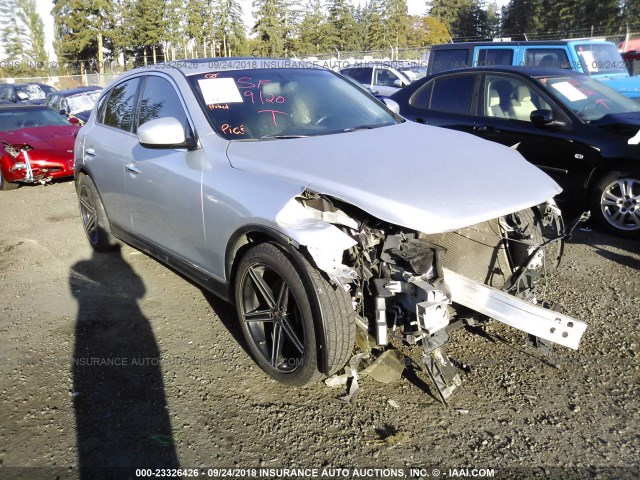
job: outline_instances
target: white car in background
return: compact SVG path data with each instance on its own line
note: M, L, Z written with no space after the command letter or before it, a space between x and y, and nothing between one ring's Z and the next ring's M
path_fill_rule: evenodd
M346 68L340 69L339 73L350 77L382 96L389 96L395 93L405 86L410 84L413 81L410 76L399 69L385 63L366 62L361 64L356 63L355 65Z

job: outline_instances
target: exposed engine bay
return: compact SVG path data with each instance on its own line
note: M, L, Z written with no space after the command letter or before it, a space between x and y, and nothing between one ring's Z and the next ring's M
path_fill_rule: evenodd
M404 344L422 347L425 369L444 403L460 383L460 378L444 350L451 331L466 325L475 325L494 319L529 333L533 343L548 349L550 341L576 350L587 324L547 308L544 298L545 275L559 266L566 234L560 211L553 201L454 231L428 235L389 224L374 218L357 208L334 199L306 190L295 199L305 210L304 214L322 223L331 224L351 239L348 248L342 243L305 246L319 269L325 272L334 284L339 285L350 293L359 326L374 338L377 345L383 347L390 343L390 337L401 340Z

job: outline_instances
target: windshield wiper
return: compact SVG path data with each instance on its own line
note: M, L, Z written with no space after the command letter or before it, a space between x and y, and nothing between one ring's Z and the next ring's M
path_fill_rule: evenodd
M299 134L278 134L274 135L266 135L259 137L260 140L279 139L285 139L304 138L309 137L309 135Z
M373 129L386 126L391 125L390 123L386 123L382 124L369 124L352 127L349 127L343 130L343 132L351 132L360 130Z

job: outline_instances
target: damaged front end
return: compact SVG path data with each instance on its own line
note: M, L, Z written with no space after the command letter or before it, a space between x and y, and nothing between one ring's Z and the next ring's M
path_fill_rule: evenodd
M576 350L587 324L550 309L544 298L545 275L559 265L565 237L560 211L552 201L474 225L446 233L425 234L381 221L346 203L307 190L287 204L276 220L282 226L297 230L299 243L306 249L318 268L334 283L350 293L359 326L383 349L393 339L421 347L424 366L442 401L446 401L461 381L444 349L450 333L457 328L484 322L492 318L529 334L533 344L547 348L550 341ZM353 366L352 375L358 375Z
M45 184L51 181L56 173L62 172L63 168L57 165L43 165L42 162L33 161L31 152L35 149L27 144L22 144L12 145L2 141L4 150L6 154L3 159L3 170L6 172L5 179L10 182L33 183Z

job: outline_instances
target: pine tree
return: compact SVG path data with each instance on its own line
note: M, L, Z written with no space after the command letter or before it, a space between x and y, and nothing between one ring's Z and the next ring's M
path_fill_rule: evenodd
M183 0L170 0L166 2L165 17L164 19L166 27L165 42L166 40L166 56L165 60L169 61L179 58L176 54L180 52L181 48L187 37L187 29L188 27L186 9L186 5ZM211 56L215 56L213 53Z
M507 6L503 8L503 22L502 26L503 34L507 36L520 35L527 33L535 33L539 31L540 25L544 24L541 20L540 15L542 10L542 2L546 0L511 0ZM570 2L574 0L566 0Z
M204 50L204 42L211 44L217 42L220 47L217 51L221 55L223 55L221 45L222 45L221 38L215 38L214 27L215 29L215 19L214 6L212 0L188 0L185 7L186 19L186 34L187 38L192 40L195 47L199 50ZM183 49L187 46L184 38L179 42Z
M385 8L385 22L387 29L387 37L390 44L396 48L406 44L406 40L408 27L407 23L408 11L406 0L387 0Z
M501 29L500 27L501 23L500 10L497 4L496 0L494 0L487 5L487 19L485 36L491 38L495 38L501 36Z
M302 20L299 26L298 49L301 54L311 54L323 52L329 48L326 42L327 29L326 18L322 4L322 0L308 0L304 7L305 12Z
M227 56L236 55L245 51L246 47L246 41L245 28L242 19L242 9L237 0L218 0L214 6L214 25L213 29L216 39L221 43L223 55Z
M285 32L282 12L284 12L286 7L283 0L254 0L253 5L255 9L254 16L256 20L253 30L257 35L256 51L254 53L264 56L280 56L284 55L285 49Z
M429 11L429 15L443 22L451 32L452 31L456 22L457 22L459 17L463 12L465 4L468 0L433 0L426 3L430 7Z
M363 23L364 37L363 48L366 50L375 50L387 47L386 36L386 27L384 21L385 6L382 0L371 0L366 4L362 14L361 22Z
M0 18L2 21L2 26L0 30L0 39L2 43L4 51L4 61L7 62L7 71L11 74L20 74L24 72L24 67L23 63L26 59L26 54L23 42L26 33L24 27L19 21L17 15L15 14L18 10L18 0L5 0L0 7Z
M95 62L96 60L100 61L102 52L99 52L99 44L112 35L114 26L114 3L108 0L54 0L53 17L58 38L57 51L59 61L73 61L82 60ZM91 68L99 67L95 65Z
M24 26L25 36L24 34L25 51L26 55L30 62L36 65L34 73L43 74L45 63L48 59L47 53L45 47L44 22L38 13L35 0L20 0L19 3L18 17L20 21Z
M137 51L138 55L144 55L144 61L145 65L150 59L157 62L157 54L161 52L162 48L162 44L165 39L166 26L164 13L165 3L163 0L134 0L131 13L132 33L130 40L130 45Z
M362 42L357 37L355 26L356 22L353 7L347 0L331 0L328 4L328 38L329 44L341 51L345 51L357 49Z

